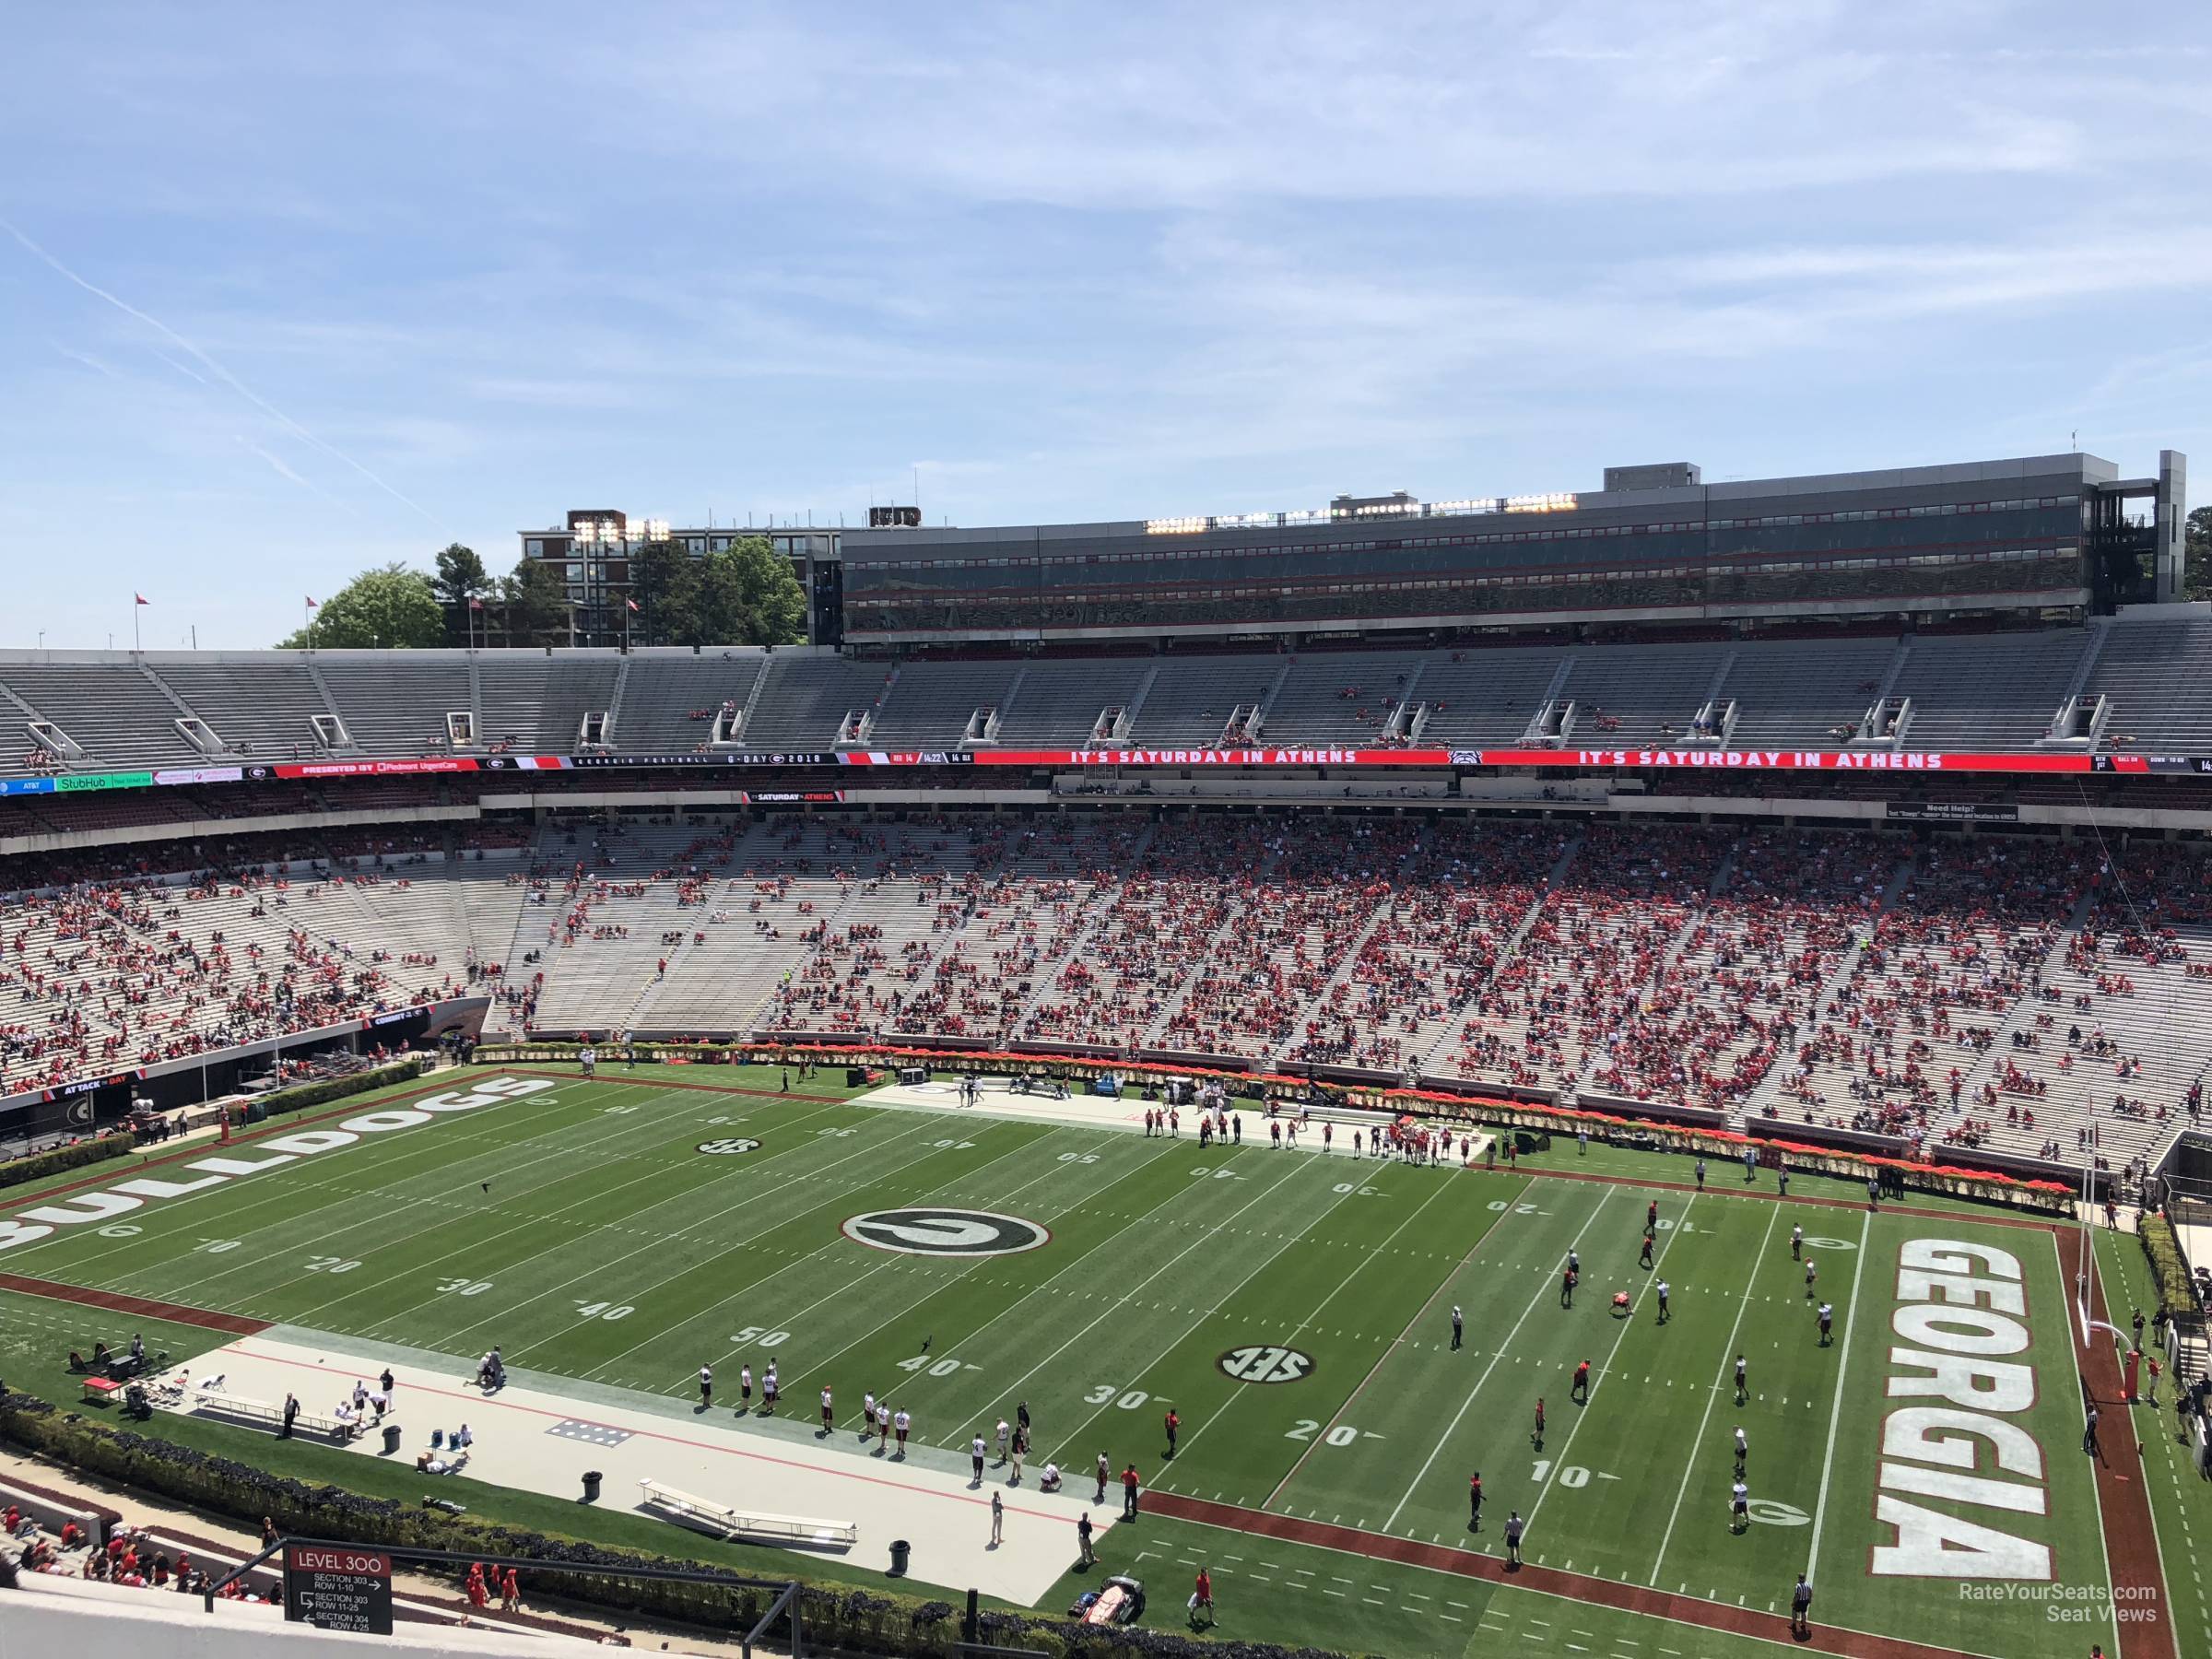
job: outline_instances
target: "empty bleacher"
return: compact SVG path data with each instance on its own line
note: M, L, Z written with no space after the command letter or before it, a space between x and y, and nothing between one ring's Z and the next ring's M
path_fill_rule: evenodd
M1704 701L1724 660L1724 649L1715 644L1660 647L1602 647L1579 650L1571 656L1571 670L1558 698L1575 704L1574 721L1568 737L1571 744L1663 746L1678 742Z
M1717 698L1736 704L1732 747L1830 748L1857 725L1871 705L1899 649L1893 638L1747 643L1736 648Z
M1270 744L1377 746L1395 710L1410 696L1418 699L1415 677L1426 658L1418 652L1328 652L1301 653L1289 660L1284 680L1266 713L1263 736Z
M1006 746L1080 747L1088 744L1100 712L1108 707L1128 708L1152 665L1150 659L1124 657L1091 661L1041 660L1029 664L1003 708L999 741Z
M1014 661L914 665L901 674L885 697L871 735L872 744L958 748L976 712L1001 708L1021 665Z
M748 716L736 746L755 751L831 749L848 715L865 722L846 745L959 747L977 711L997 711L1000 747L1085 747L1106 710L1126 712L1131 747L1206 747L1220 743L1236 709L1262 709L1262 745L1381 745L1400 703L1425 707L1418 745L1519 747L1546 701L1575 707L1565 747L1672 747L1690 741L1690 723L1709 697L1737 705L1729 747L1830 748L1849 741L1878 693L1912 701L1904 749L2033 750L2079 674L2083 697L2111 700L2097 746L2107 752L2212 753L2212 616L2196 606L2147 607L2088 627L1971 634L1642 644L1447 644L1431 648L911 660L846 657L818 649L552 653L487 651L148 653L152 680L129 654L0 653L0 686L86 747L71 771L206 759L174 727L180 700L236 752L281 759L316 756L312 720L337 709L360 756L405 758L447 754L446 713L475 712L474 747L572 753L586 712L613 713L607 746L617 753L687 752L705 747L725 705ZM0 774L32 770L27 746L0 755Z
M772 657L757 651L729 651L701 654L641 652L631 655L611 737L615 748L630 753L684 753L705 746L712 736L715 712L726 702L744 711Z
M577 748L582 720L587 712L608 711L620 665L618 659L602 656L545 656L521 653L488 652L478 654L481 724L477 735L480 745L505 747L524 753L571 754Z
M1281 657L1270 653L1246 656L1172 658L1160 660L1157 676L1134 723L1133 741L1147 747L1199 747L1218 744L1233 710L1262 703L1284 665Z
M1567 653L1556 647L1454 650L1431 654L1416 689L1415 700L1427 705L1430 712L1422 740L1426 744L1515 744L1520 741Z
M849 713L877 714L896 671L891 664L847 660L834 655L791 653L770 657L767 674L744 735L746 748L816 750L838 747L840 726Z
M16 662L0 668L0 682L82 747L95 766L182 766L206 759L175 728L179 711L130 658L112 657L98 660ZM15 729L22 731L19 713Z
M212 652L206 654L168 653L150 662L154 671L233 752L261 759L312 759L322 751L312 721L330 712L302 657L255 659L247 667Z
M1912 715L1906 735L1907 747L1918 748L1979 748L1999 750L2028 748L2042 739L2090 638L2084 629L2067 629L2038 633L1960 638L1915 639L1890 695L1912 699Z
M2145 752L2212 754L2212 616L2199 614L2174 620L2136 620L2124 615L2108 629L2106 640L2085 687L2085 695L2110 697L2113 709L2105 729L2104 747Z
M419 653L422 661L406 663L396 674L391 654L364 652L320 652L314 656L315 668L337 704L347 730L359 747L377 755L434 755L451 751L445 719L449 712L474 711L470 677L465 658L459 653Z

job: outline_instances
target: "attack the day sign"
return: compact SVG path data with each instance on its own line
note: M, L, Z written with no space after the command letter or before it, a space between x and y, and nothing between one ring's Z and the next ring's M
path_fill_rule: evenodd
M285 1610L287 1620L310 1623L321 1630L386 1635L393 1631L392 1560L389 1553L350 1546L287 1545L284 1554Z

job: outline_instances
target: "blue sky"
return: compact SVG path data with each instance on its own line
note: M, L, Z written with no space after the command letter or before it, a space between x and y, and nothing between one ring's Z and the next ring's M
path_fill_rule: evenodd
M267 644L361 566L465 540L505 569L521 529L585 505L691 522L771 513L834 522L919 488L928 519L980 524L1313 507L1338 490L1455 496L1594 488L1606 464L1689 458L1716 478L2064 450L2070 435L2136 473L2176 446L2212 479L2211 30L2199 8L1958 4L1553 4L1479 6L240 6L18 8L0 121L0 456L3 645L126 643L138 589L148 646Z

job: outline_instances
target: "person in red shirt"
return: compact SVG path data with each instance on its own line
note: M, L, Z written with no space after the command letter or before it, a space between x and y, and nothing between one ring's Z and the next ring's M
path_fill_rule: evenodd
M504 1570L500 1582L501 1609L506 1612L519 1611L521 1606L518 1577L515 1569L511 1566Z
M480 1562L472 1565L465 1582L465 1590L466 1598L473 1607L482 1609L488 1606L489 1597L485 1582L483 1566Z
M1207 1569L1202 1565L1196 1572L1194 1594L1191 1605L1193 1629L1198 1628L1198 1615L1203 1611L1207 1626L1215 1622L1215 1615L1211 1577Z
M1124 1520L1135 1520L1138 1513L1139 1477L1135 1467L1133 1464L1126 1466L1122 1476L1124 1496Z
M1590 1361L1585 1359L1576 1367L1570 1397L1578 1402L1586 1403L1590 1386Z
M1470 1515L1469 1531L1479 1531L1479 1518L1483 1497L1482 1478L1478 1470L1472 1474L1470 1483ZM1539 1417L1542 1404L1539 1400Z
M1180 1423L1179 1415L1171 1407L1166 1413L1164 1424L1167 1440L1167 1448L1166 1456L1171 1458L1174 1455Z
M1544 1399L1540 1395L1535 1402L1534 1429L1532 1436L1532 1443L1535 1449L1541 1450L1544 1437L1546 1418Z

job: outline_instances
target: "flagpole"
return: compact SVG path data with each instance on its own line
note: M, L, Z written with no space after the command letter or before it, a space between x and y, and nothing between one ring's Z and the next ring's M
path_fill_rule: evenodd
M140 653L140 626L138 613L141 607L141 603L135 592L133 607L134 628L134 653Z

